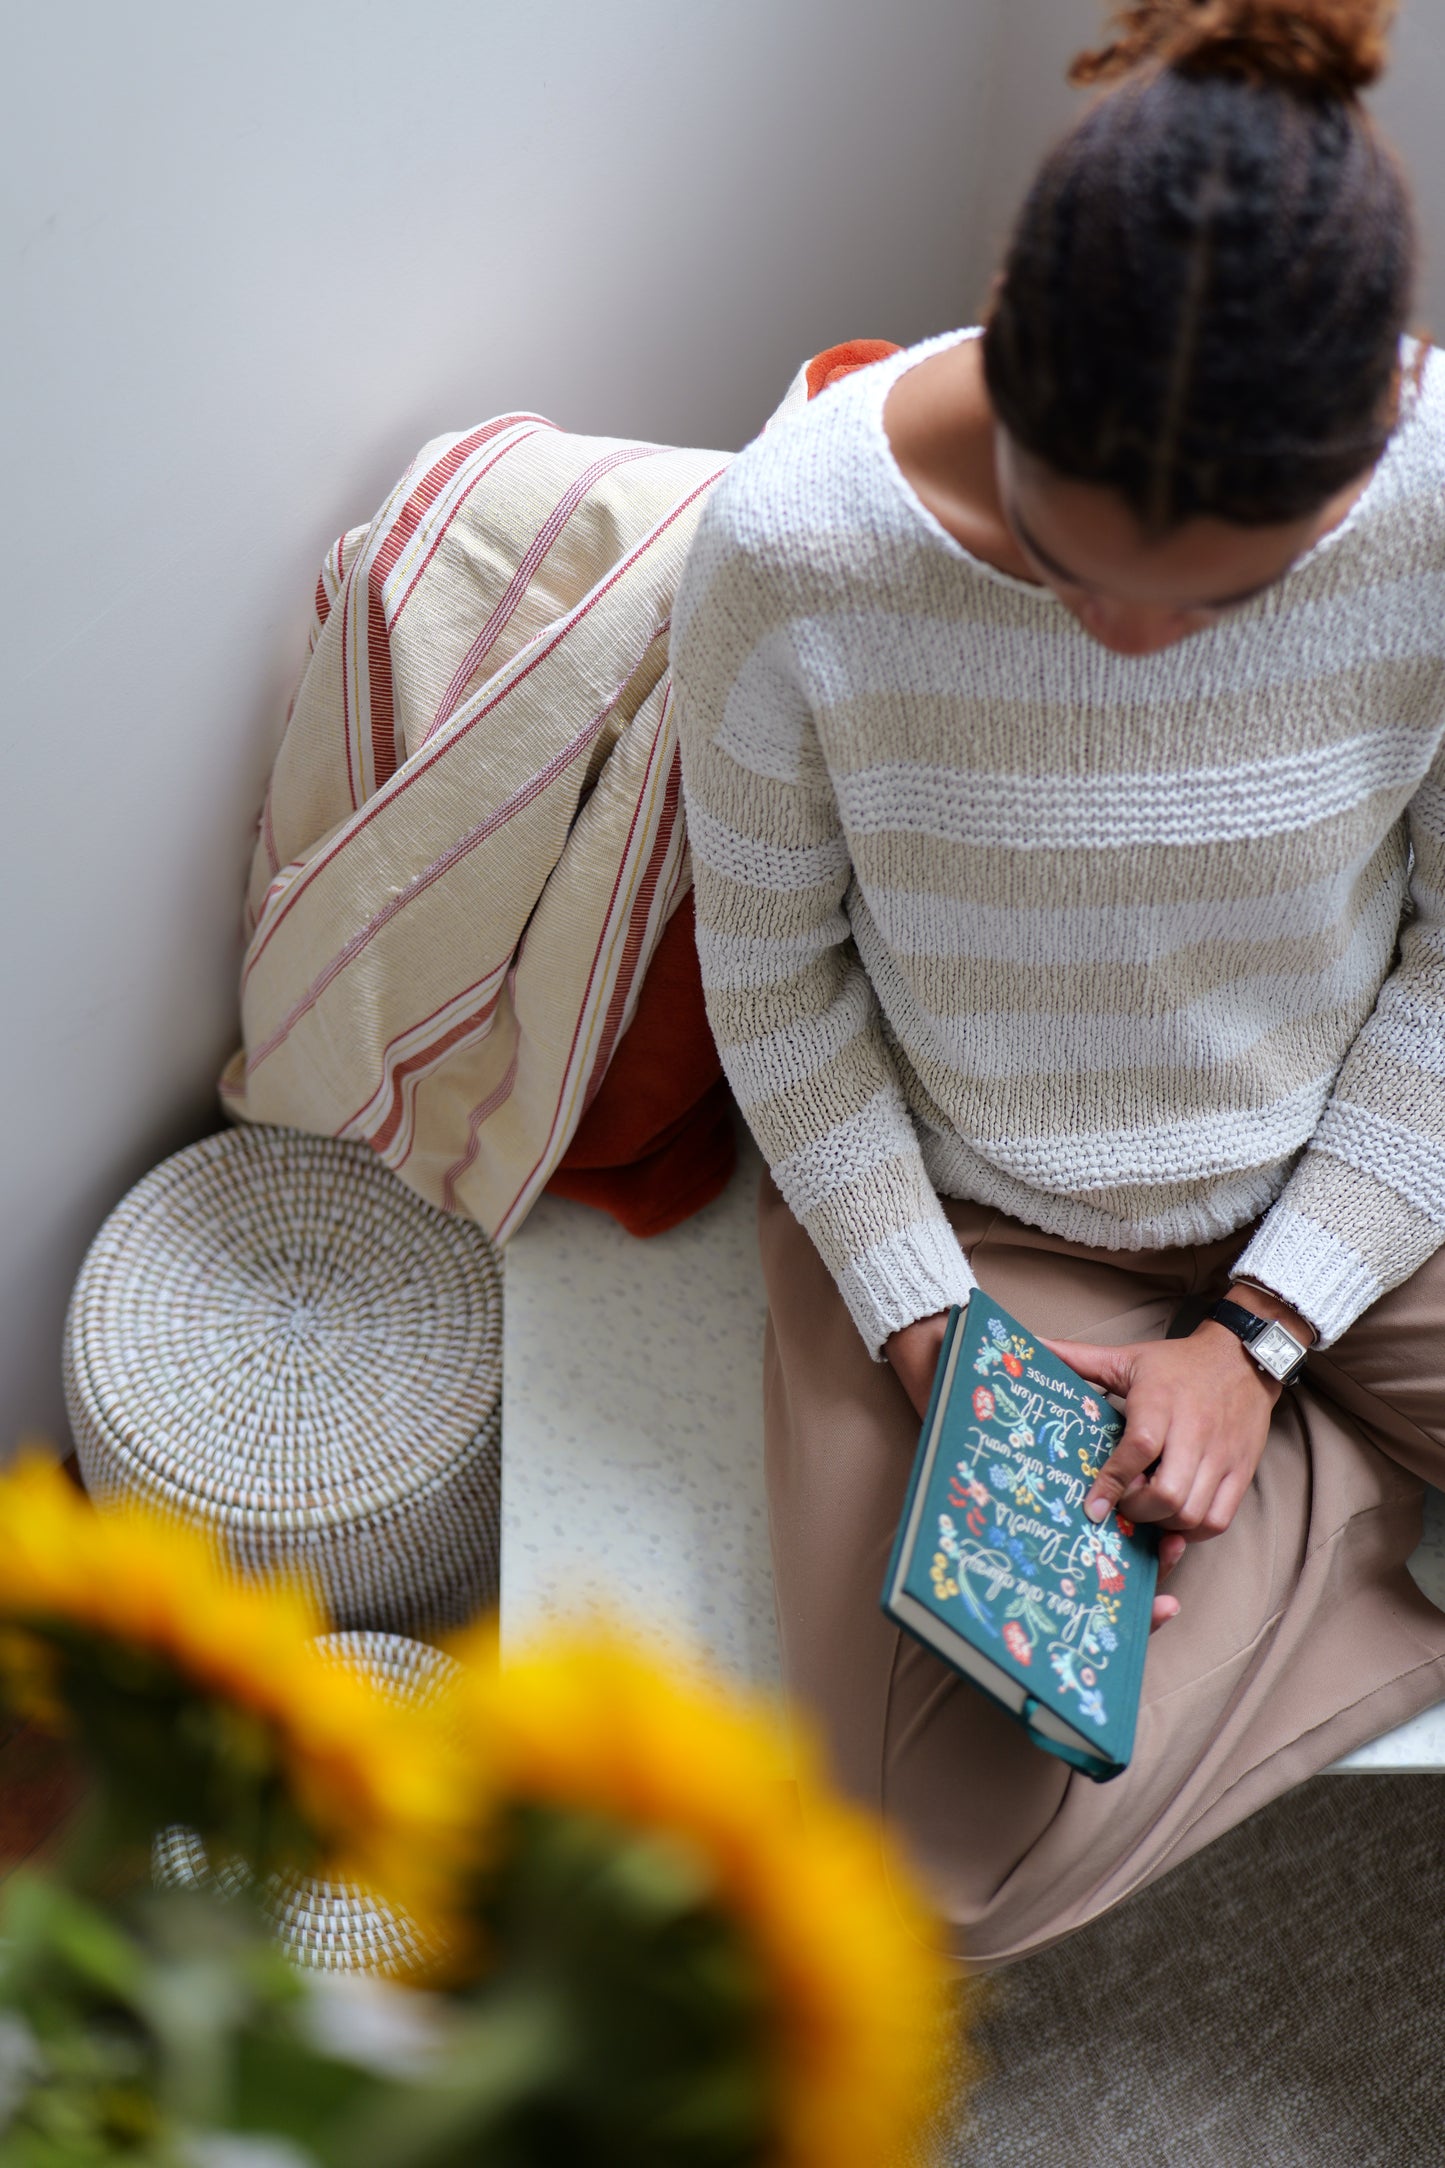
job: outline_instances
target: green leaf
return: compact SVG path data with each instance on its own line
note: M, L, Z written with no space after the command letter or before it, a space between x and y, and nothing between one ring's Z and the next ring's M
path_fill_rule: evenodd
M21 1870L6 1885L2 1932L11 1946L6 1966L24 1975L48 1960L59 1960L83 1982L125 2004L132 2005L145 1977L145 1956L132 1939L97 1906L42 1875Z
M284 2131L324 2159L331 2157L327 2144L339 2124L366 2126L393 2088L387 2081L317 2052L297 2031L251 2028L237 2040L233 2071L233 2088L226 2120L229 2127L242 2132Z

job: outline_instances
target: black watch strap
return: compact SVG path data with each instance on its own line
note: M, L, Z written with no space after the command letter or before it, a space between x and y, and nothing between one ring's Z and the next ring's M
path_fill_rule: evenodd
M1205 1314L1236 1334L1263 1370L1283 1385L1293 1384L1302 1370L1308 1350L1284 1326L1224 1297L1214 1304Z

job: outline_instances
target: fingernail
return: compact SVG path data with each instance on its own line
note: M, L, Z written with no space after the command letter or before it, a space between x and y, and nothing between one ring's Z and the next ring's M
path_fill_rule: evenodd
M1108 1500L1102 1496L1092 1496L1086 1501L1084 1509L1087 1517L1095 1523L1102 1521L1108 1511Z

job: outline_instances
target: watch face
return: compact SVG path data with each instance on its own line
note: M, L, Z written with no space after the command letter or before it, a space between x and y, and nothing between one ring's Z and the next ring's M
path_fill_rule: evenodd
M1299 1343L1278 1323L1271 1322L1264 1331L1250 1343L1250 1351L1261 1366L1278 1379L1283 1379L1295 1366L1304 1351Z

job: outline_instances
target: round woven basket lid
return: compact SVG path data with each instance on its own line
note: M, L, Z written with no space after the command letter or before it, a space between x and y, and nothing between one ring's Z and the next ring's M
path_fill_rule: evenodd
M97 1235L74 1291L66 1335L67 1388L86 1481L103 1494L125 1489L193 1519L268 1537L316 1538L378 1515L442 1482L500 1420L502 1281L496 1249L477 1226L434 1210L386 1169L367 1146L275 1127L243 1126L206 1139L161 1163L124 1198Z
M261 1887L260 1903L286 1956L294 1963L311 1968L406 1976L423 1970L442 1954L440 1943L422 1933L408 1915L358 1886L292 1874L272 1874ZM318 1645L336 1660L361 1672L394 1698L424 1706L439 1696L456 1673L455 1663L438 1649L390 1633L358 1631L326 1635ZM160 1889L204 1889L224 1897L236 1897L250 1887L253 1877L243 1860L213 1861L197 1832L175 1824L154 1838L151 1861L153 1883Z

